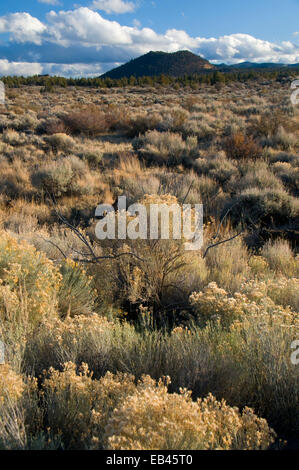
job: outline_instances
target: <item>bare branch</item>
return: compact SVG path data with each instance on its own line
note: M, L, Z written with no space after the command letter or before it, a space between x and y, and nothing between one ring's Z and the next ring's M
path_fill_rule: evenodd
M39 236L40 238L47 243L51 244L53 246L61 253L65 260L66 258L67 260L67 256L59 246L52 241L47 239L46 239L40 235Z
M76 250L72 248L73 251L78 254L87 258L91 258L92 259L77 258L73 260L77 262L90 263L96 264L100 261L110 259L115 260L123 256L131 256L137 259L142 262L145 260L140 257L132 252L127 252L111 255L97 256L86 236L78 229L74 226L62 215L58 211L56 205L55 197L53 196L54 201L51 199L53 206L55 212L60 221L74 233L77 237L88 249L89 253L83 253ZM64 258L68 258L67 257L60 248L53 243L54 242L48 241L58 248Z
M213 237L212 239L216 239L218 236L222 225L224 221L234 206L235 207L238 203L237 201L236 203L230 206L220 221L220 222L217 229L216 233Z
M187 198L192 187L194 183L194 180L192 180L192 181L184 198L182 202L182 204L184 204L186 199L187 199Z
M234 239L240 236L243 232L243 230L237 234L233 236L228 239L220 241L214 244L208 246L205 251L203 257L203 259L207 256L208 252L210 249L233 240Z
M145 260L141 258L135 254L131 252L125 252L123 253L119 253L115 255L110 255L100 256L90 259L81 259L83 258L74 259L74 261L78 262L89 263L94 264L102 260L106 260L109 259L114 260L119 258L123 256L131 256L137 259L142 262Z

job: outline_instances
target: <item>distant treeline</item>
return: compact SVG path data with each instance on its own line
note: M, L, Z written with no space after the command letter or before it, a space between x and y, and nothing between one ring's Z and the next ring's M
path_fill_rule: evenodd
M8 88L17 88L25 85L38 86L43 87L44 91L51 91L55 86L64 87L74 86L85 87L108 88L114 88L132 86L166 87L171 86L175 88L190 87L195 89L202 85L219 85L228 84L231 82L246 82L250 80L275 80L280 81L297 76L299 72L299 68L289 68L270 70L261 70L257 69L243 70L205 72L197 75L187 75L177 78L165 75L153 77L146 76L137 78L133 76L119 79L103 78L68 78L55 76L41 75L37 75L29 77L17 76L7 76L0 78Z

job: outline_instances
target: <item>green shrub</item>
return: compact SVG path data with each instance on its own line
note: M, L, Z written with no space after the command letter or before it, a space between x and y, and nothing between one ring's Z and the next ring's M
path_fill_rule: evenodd
M79 265L70 260L66 260L61 264L60 271L62 279L58 293L58 309L61 317L80 315L88 315L92 313L95 307L95 292L92 285L92 278L86 274L86 271Z
M225 214L230 207L230 216L235 223L239 223L244 222L250 226L253 224L266 224L268 227L272 225L278 227L285 224L289 224L293 220L299 215L299 207L298 200L282 190L272 190L269 188L264 189L248 188L229 202L224 209Z

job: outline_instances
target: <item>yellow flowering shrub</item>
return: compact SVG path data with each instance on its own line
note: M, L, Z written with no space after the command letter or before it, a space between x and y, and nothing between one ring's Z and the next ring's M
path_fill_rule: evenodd
M161 380L156 384L154 380L147 376L139 384L136 389L136 393L127 397L119 407L115 409L106 428L106 434L109 449L118 450L194 450L267 449L274 440L275 433L269 427L266 421L257 417L251 408L245 408L242 414L238 409L228 406L223 399L220 403L210 394L204 399L193 402L191 398L191 392L182 389L180 394L169 394L167 386L169 380L165 383Z
M21 376L14 372L8 364L0 365L0 405L8 401L11 403L17 401L22 395L25 386L23 380Z
M36 324L45 316L53 316L55 310L57 298L56 294L61 280L61 276L58 270L48 258L42 253L38 252L35 248L24 241L19 243L9 234L2 232L0 242L0 317L2 321L14 319L26 321L32 324Z
M205 321L218 321L224 325L228 325L234 321L241 318L244 313L239 301L235 297L229 296L225 290L218 287L215 282L211 282L202 292L196 292L192 293L189 299L191 304L194 308L196 313Z
M249 267L250 267L253 274L258 277L263 277L265 274L269 269L269 265L267 261L263 256L258 255L254 255L249 258L248 263Z
M275 304L285 307L291 307L295 312L299 312L299 278L294 278L278 277L278 278L261 281L252 280L245 283L241 286L241 290L245 293L248 298L253 300L262 299L266 297L270 298Z
M144 376L136 385L134 375L120 373L114 374L108 372L99 380L95 380L87 365L83 363L79 369L70 362L65 363L62 372L51 368L42 385L42 397L50 432L54 436L60 436L65 448L90 449L109 448L119 450L127 450L194 449L265 449L273 442L275 434L269 427L266 421L257 417L251 409L245 408L242 414L235 408L229 407L224 400L218 402L211 394L205 399L194 402L191 398L191 392L184 389L180 394L168 394L169 379L160 379L158 384L148 376Z
M223 289L219 288L215 282L210 283L200 292L193 292L189 298L190 302L199 318L205 321L219 322L222 326L228 326L235 322L244 321L247 316L255 317L260 321L299 327L299 319L297 314L299 301L299 280L295 278L290 279L282 278L280 279L264 281L260 280L251 280L241 285L240 291L230 295Z
M88 445L92 447L102 447L102 438L109 416L122 398L135 391L134 377L127 374L118 373L114 375L108 372L101 380L93 380L92 374L88 369L88 365L83 363L77 374L76 365L70 362L65 364L61 372L50 368L48 377L43 384L43 393L47 414L48 423L52 432L61 435L64 443L69 448L83 448Z

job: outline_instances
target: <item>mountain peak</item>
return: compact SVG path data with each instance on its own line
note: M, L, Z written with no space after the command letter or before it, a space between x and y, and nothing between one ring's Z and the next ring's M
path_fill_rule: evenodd
M203 72L205 70L212 70L217 68L201 57L187 50L183 50L172 53L170 53L159 51L151 51L131 61L106 73L101 77L105 78L108 77L114 79L119 79L124 77L128 78L132 76L137 77L166 75L176 77L184 76L185 74L190 75Z

